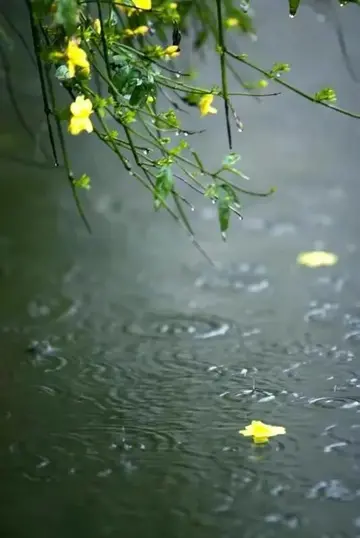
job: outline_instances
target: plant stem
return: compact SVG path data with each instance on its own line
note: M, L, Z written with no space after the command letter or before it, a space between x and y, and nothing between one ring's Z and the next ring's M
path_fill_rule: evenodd
M32 36L36 59L36 63L38 71L40 82L43 102L49 136L54 162L55 167L59 166L58 159L56 149L54 136L50 118L51 111L49 105L44 77L43 68L41 59L40 54L40 40L39 35L34 18L34 14L32 8L30 0L26 0L26 4L29 12L31 29Z
M277 77L273 77L270 72L259 67L241 55L236 54L226 49L225 52L228 56L233 58L246 65L265 76L282 86L311 102L318 104L347 116L358 119L360 119L360 114L354 113L345 109L338 107L327 102L318 100L313 96L299 89L287 82Z
M225 46L225 41L223 27L222 7L221 4L222 0L216 0L217 11L218 29L218 42L219 46L221 75L222 85L222 89L225 111L226 125L228 138L229 148L231 151L232 147L232 138L230 122L230 111L229 111L227 75L226 69Z

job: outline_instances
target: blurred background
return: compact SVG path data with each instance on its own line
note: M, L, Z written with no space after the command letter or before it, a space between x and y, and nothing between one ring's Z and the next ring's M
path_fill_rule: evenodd
M197 209L190 215L199 242L218 266L214 270L165 212L154 213L148 193L126 174L115 157L93 137L84 135L71 141L73 170L92 176L92 190L80 194L94 233L89 236L78 216L64 172L51 166L48 138L37 74L29 54L2 19L11 42L1 42L0 83L0 369L0 458L2 489L0 532L4 538L50 537L54 538L145 537L231 538L280 537L339 538L360 536L360 371L359 220L358 216L360 120L348 118L282 90L282 95L260 100L243 96L233 100L245 128L234 136L234 150L242 156L242 169L252 180L244 186L260 190L278 187L273 198L244 198L243 221L233 218L226 244L220 238L215 207L184 190ZM295 19L288 17L287 2L252 1L259 39L233 38L235 47L266 69L278 61L292 64L286 79L311 94L328 85L337 89L338 105L360 113L359 7L340 7L335 0L303 2ZM205 133L190 140L212 169L228 152L221 101L217 115L200 120L196 111L183 120L189 129L207 128ZM286 426L288 434L259 449L237 433L253 419ZM296 266L297 253L316 248L337 253L340 262L335 267L316 269ZM218 59L209 51L200 62L190 51L184 62L201 69L201 80L210 86L218 77ZM23 2L17 0L0 7L28 42L29 30ZM246 80L258 80L257 75L239 65L239 74ZM339 36L339 23L351 66L350 73ZM236 81L232 82L233 91L241 91Z

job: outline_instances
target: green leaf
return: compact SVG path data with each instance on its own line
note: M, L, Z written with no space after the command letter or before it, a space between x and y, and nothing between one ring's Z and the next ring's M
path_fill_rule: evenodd
M55 17L55 22L58 24L63 26L67 35L72 35L75 31L79 20L78 17L78 5L77 0L56 0L55 4L56 8Z
M241 159L240 155L237 154L232 152L225 157L222 162L223 165L229 167L230 165L230 167L234 165Z
M282 63L278 62L273 65L269 73L271 77L280 76L281 73L290 71L290 65L287 63Z
M68 80L71 78L69 72L68 67L65 65L61 65L56 69L55 73L55 77L59 80L61 81Z
M324 101L330 102L334 102L337 100L336 91L331 88L324 88L317 92L315 93L314 98L316 101L321 102L326 102Z
M289 12L290 16L294 17L296 14L301 0L288 0L289 2Z
M154 84L148 83L142 83L135 86L132 92L129 103L131 106L142 107L146 104L148 97L154 93L155 89Z
M37 15L39 18L48 15L50 11L51 7L53 3L53 0L33 0L32 3L32 7L33 13Z
M90 181L90 177L86 174L82 174L81 178L75 179L73 181L74 186L80 188L87 190L88 190L91 188Z
M231 206L238 203L236 193L230 185L226 184L223 184L217 187L218 206L217 204L218 212L218 218L220 226L221 233L224 240L226 239L226 231L228 230L231 212Z
M158 209L164 204L164 202L172 190L174 184L173 179L171 168L170 166L163 166L156 178L154 192L154 198L155 208Z
M188 142L187 142L184 140L180 140L179 144L171 149L169 151L170 154L175 155L179 155L183 150L188 148L189 146Z
M170 110L164 113L162 113L158 114L155 120L155 126L162 129L174 129L179 128L180 125L178 119L174 110L170 109Z
M129 76L131 70L129 65L123 65L119 70L118 68L112 78L112 82L116 88L119 92L119 93L123 93L123 91L127 83Z

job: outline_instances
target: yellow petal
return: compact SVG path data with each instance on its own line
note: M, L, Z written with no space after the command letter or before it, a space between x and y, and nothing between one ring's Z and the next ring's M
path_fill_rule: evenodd
M75 67L76 66L84 68L88 68L89 66L89 61L88 63L86 52L78 46L76 42L71 40L68 44L66 52L69 61L73 63Z
M150 0L133 0L133 3L136 8L146 10L151 10L152 6L152 1Z
M90 134L93 130L93 127L91 122L89 118L83 118L75 117L73 116L70 121L69 126L69 132L73 135L77 135L81 133L82 131L86 131Z
M244 436L253 436L253 441L257 444L262 444L268 442L269 438L277 435L281 435L286 433L286 429L281 426L274 426L266 424L260 421L253 420L250 425L246 426L244 430L241 430L238 432Z
M218 111L213 107L211 106L214 98L214 94L204 94L200 99L198 104L200 111L201 116L203 116L209 114L214 114Z
M251 436L253 435L252 431L251 426L245 426L247 427L243 430L241 430L238 432L244 436Z
M81 95L76 98L76 99L70 106L70 110L72 115L76 117L78 117L87 118L93 111L93 107L91 102L90 99L86 99L85 96Z
M93 132L93 126L91 120L88 118L87 118L83 120L83 130L87 131L89 133Z
M101 33L101 24L99 19L97 19L99 18L95 19L93 23L93 27L96 33L99 34Z
M338 260L338 256L332 253L324 251L310 251L308 252L301 252L297 257L297 263L309 267L314 268L324 266L331 266L336 264Z
M78 135L82 130L82 120L78 118L74 117L73 116L70 120L68 129L71 135Z
M211 114L215 114L217 113L217 109L215 107L209 106L208 113Z
M269 438L267 437L254 437L254 439L253 439L255 444L265 444L269 442Z
M75 65L70 61L67 62L68 73L70 78L73 78L75 75Z
M134 29L134 34L137 35L145 35L148 31L149 30L148 26L144 25L142 26L140 26Z

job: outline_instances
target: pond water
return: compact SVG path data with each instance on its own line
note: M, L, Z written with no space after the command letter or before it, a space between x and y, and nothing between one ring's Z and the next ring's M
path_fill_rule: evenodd
M154 214L147 194L124 173L115 160L89 136L76 139L73 154L74 167L92 175L93 188L83 201L94 232L89 237L78 218L62 170L53 170L43 159L46 134L35 71L19 42L9 53L13 89L10 93L4 69L0 75L1 120L0 125L0 350L0 453L1 481L0 528L3 538L92 538L107 537L270 538L275 537L340 538L360 536L360 313L358 179L360 123L287 94L258 101L246 98L236 102L246 129L234 140L253 185L261 190L277 184L279 190L273 198L244 200L244 222L233 221L227 244L221 241L213 208L194 198L196 209L191 216L200 242L219 267L213 270L166 214ZM319 20L312 6L304 5L295 19L290 21L282 4L254 1L260 38L256 43L240 42L262 66L285 60L294 66L287 79L311 92L334 84L342 106L360 111L359 88L346 67L331 17ZM222 114L203 120L208 131L196 143L214 166L227 151ZM255 418L287 427L287 435L258 448L237 432ZM359 9L337 8L352 65L360 69L358 41ZM298 252L320 247L338 254L340 263L328 269L309 269L295 265ZM9 14L27 34L20 1ZM204 61L203 79L212 82L215 59ZM15 95L30 132L20 124L10 97Z

